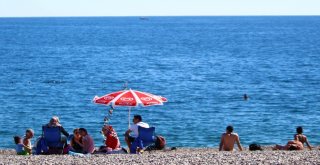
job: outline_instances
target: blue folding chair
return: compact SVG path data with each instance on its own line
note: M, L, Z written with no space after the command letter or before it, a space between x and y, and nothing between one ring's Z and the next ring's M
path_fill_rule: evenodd
M139 126L138 129L139 134L137 138L136 138L132 144L130 149L130 153L136 153L136 150L138 146L141 150L142 149L146 147L155 143L155 127L146 128L142 127Z
M53 127L43 126L42 129L43 133L43 137L49 149L48 153L51 154L62 154L63 152L63 148L65 147L65 143L67 142L63 142L61 139L61 127Z

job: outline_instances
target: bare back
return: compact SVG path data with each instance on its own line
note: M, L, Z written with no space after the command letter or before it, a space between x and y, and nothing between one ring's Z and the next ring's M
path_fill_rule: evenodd
M237 141L238 139L238 135L234 133L229 133L231 134L225 133L223 134L222 135L221 140L223 147L222 149L225 151L233 151L234 147L234 145Z
M307 139L305 135L301 134L296 134L295 137L295 139L300 141L302 144L306 143L307 140L305 139Z
M296 134L294 137L294 139L300 141L303 145L306 144L309 149L312 150L312 148L306 136L302 134Z

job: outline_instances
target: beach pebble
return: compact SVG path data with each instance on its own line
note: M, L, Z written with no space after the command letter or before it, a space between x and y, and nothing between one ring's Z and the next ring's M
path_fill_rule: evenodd
M320 164L320 151L316 150L310 151L306 150L302 151L273 151L269 148L264 151L254 151L254 152L246 150L242 152L237 151L233 152L220 152L216 149L212 148L199 148L195 149L189 148L180 148L175 151L167 151L145 152L141 155L132 155L128 154L114 155L93 155L85 157L66 155L46 155L24 156L15 155L14 150L0 150L0 165L19 164L23 165L32 164L43 164L47 165L70 164L84 165L93 164L128 164L132 165L139 164L152 164L156 165L169 164Z

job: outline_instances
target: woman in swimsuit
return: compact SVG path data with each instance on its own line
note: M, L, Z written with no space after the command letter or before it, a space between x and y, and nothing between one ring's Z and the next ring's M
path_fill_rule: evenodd
M81 153L83 152L82 137L79 133L79 129L77 128L75 129L74 129L73 133L74 133L72 138L70 142L70 150L74 152Z
M300 125L298 128L297 126L296 132L297 130L297 134L294 135L294 139L296 139L302 143L302 144L306 143L306 144L310 151L311 149L312 151L312 148L309 142L308 141L307 137L303 134L303 129Z

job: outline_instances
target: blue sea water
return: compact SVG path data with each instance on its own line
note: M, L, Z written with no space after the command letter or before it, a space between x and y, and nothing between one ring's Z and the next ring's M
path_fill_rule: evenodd
M93 104L92 100L95 95L99 96L122 89L126 80L130 88L164 96L170 100L163 106L132 109L132 114L141 114L145 122L156 127L156 132L166 137L169 146L202 147L218 147L219 140L227 125L232 124L239 135L242 143L246 146L254 141L263 144L283 144L293 138L296 126L303 126L311 144L320 145L320 84L320 17L296 17L150 17L144 20L137 17L94 17L72 18L0 18L0 148L14 147L12 135L24 135L24 130L30 127L34 129L37 137L41 135L41 125L47 123L52 115L58 115L64 127L70 132L77 127L85 127L93 137L97 146L102 145L103 138L99 132L105 115L109 107ZM121 138L121 143L125 145L122 134L127 130L128 118L128 108L117 108L114 112L111 122ZM246 93L250 98L245 102L242 97Z

